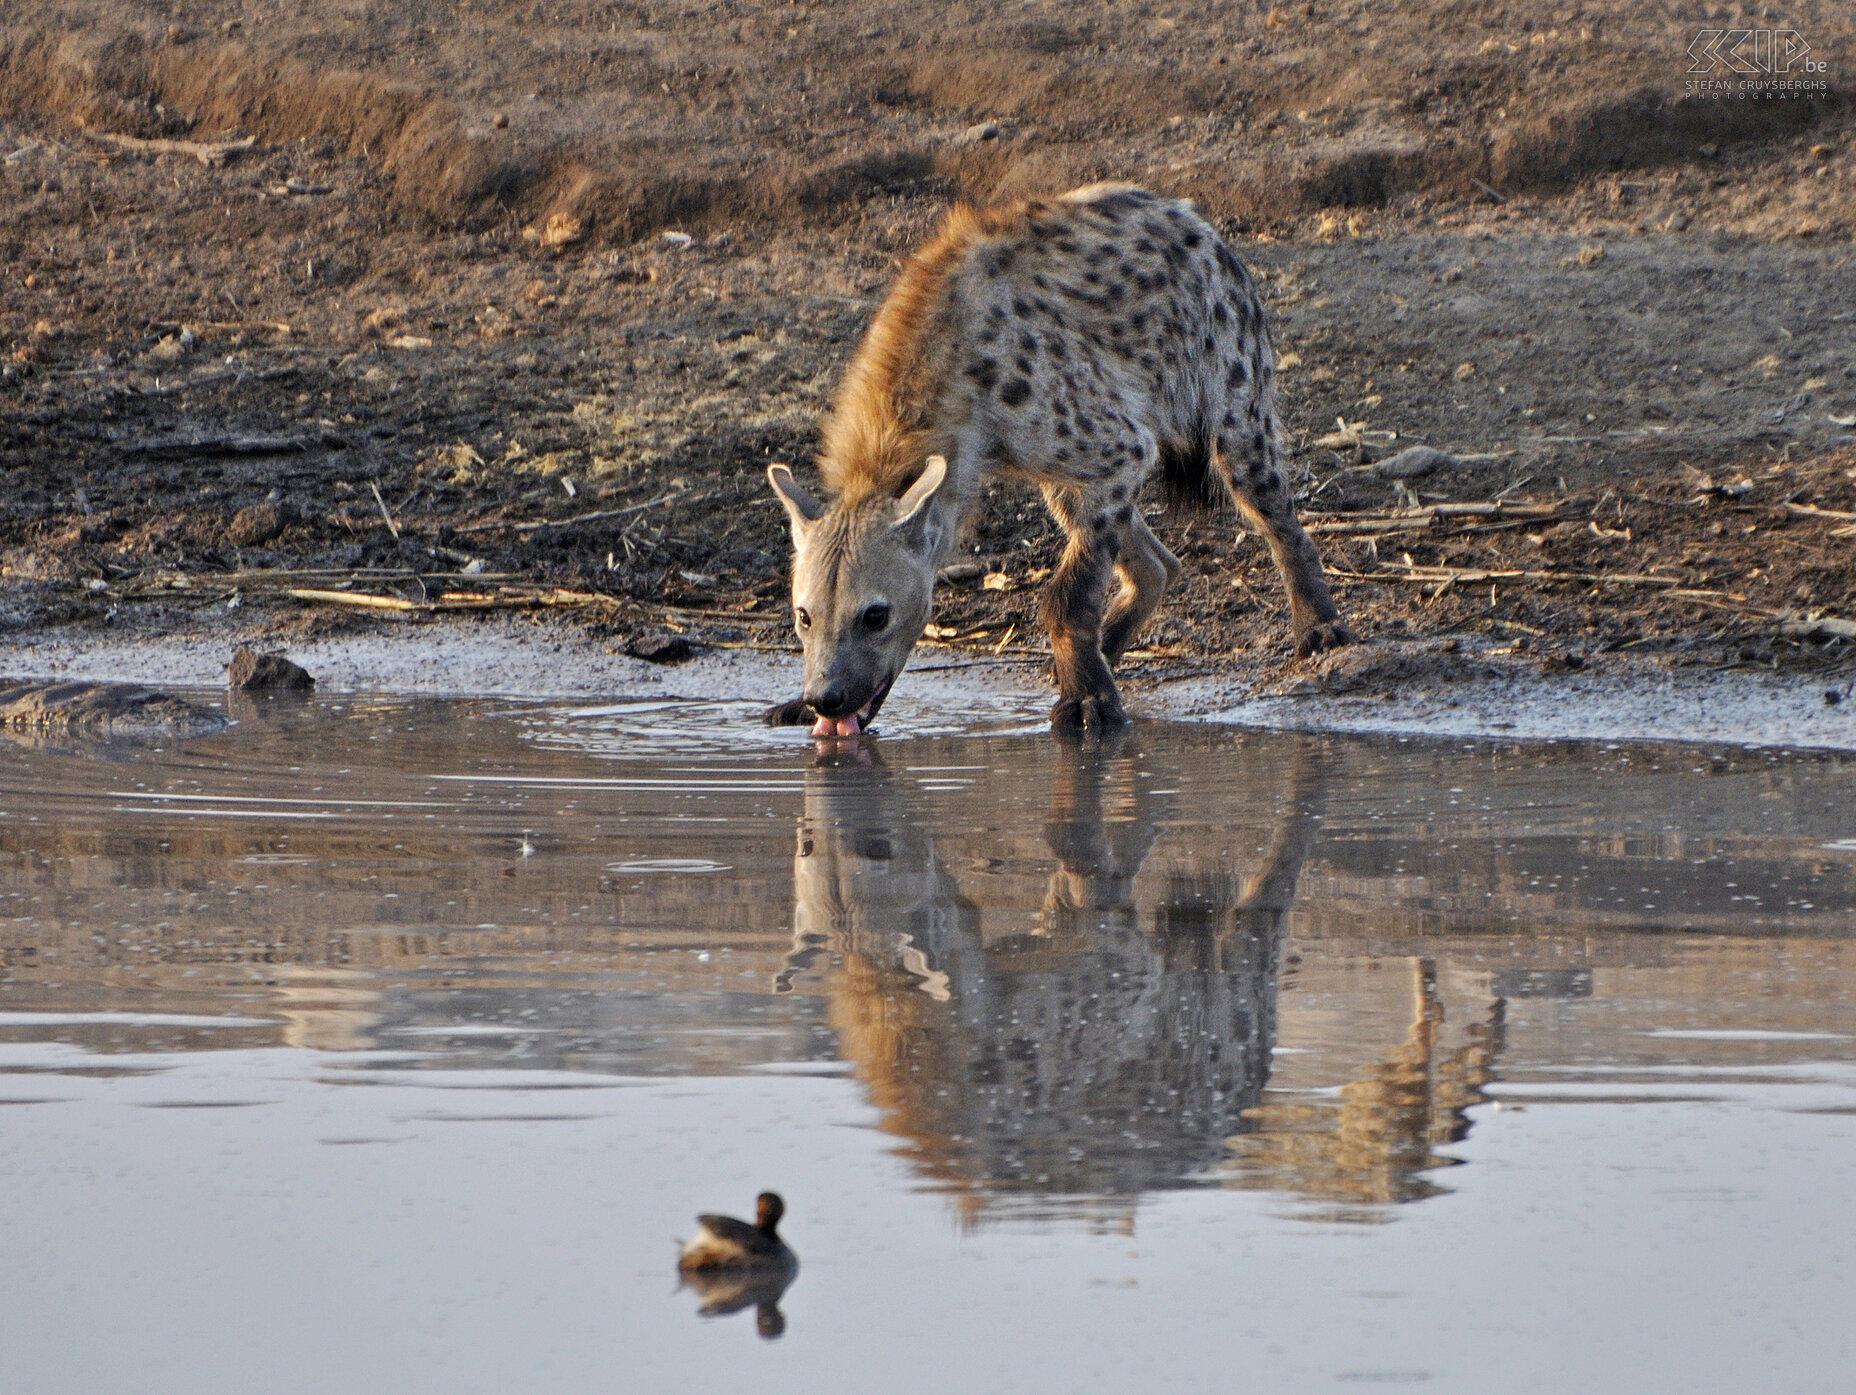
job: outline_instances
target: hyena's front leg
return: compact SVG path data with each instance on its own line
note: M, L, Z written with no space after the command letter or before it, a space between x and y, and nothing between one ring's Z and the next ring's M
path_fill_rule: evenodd
M1107 497L1047 487L1044 492L1052 512L1068 533L1068 542L1043 599L1043 609L1060 697L1050 715L1054 726L1100 730L1125 724L1127 719L1102 649L1102 607L1107 578L1117 556L1121 528L1125 523ZM1132 518L1132 505L1118 506Z
M1217 440L1215 463L1241 513L1262 533L1288 592L1297 657L1355 642L1356 636L1342 621L1325 581L1318 552L1296 517L1293 500L1281 470L1275 444L1259 429L1247 440L1222 432Z

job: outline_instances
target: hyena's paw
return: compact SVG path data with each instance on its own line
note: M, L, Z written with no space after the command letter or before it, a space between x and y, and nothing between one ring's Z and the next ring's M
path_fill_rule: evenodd
M771 726L809 725L815 721L816 713L801 697L769 707L763 714L765 724Z
M1343 622L1338 619L1312 625L1296 634L1295 653L1298 658L1360 642L1358 636Z
M1129 720L1117 695L1111 694L1061 699L1051 709L1051 725L1060 731L1097 733L1117 729L1128 724Z

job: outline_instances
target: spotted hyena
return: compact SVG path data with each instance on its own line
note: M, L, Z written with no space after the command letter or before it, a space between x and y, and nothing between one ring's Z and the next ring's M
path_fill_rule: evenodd
M768 472L790 516L795 548L792 600L806 658L803 698L769 714L788 721L816 717L815 735L853 736L873 719L930 616L932 588L988 475L1008 471L1035 481L1069 538L1042 603L1060 696L1051 719L1062 726L1109 727L1126 721L1111 669L1151 615L1181 565L1144 522L1137 500L1157 466L1177 493L1206 495L1215 476L1267 541L1287 588L1298 655L1349 641L1284 481L1270 339L1256 288L1244 265L1190 204L1126 185L1092 185L1055 198L984 210L956 207L896 280L850 365L825 430L818 468L835 501L821 503L781 464ZM1121 583L1112 599L1104 598L1111 568Z

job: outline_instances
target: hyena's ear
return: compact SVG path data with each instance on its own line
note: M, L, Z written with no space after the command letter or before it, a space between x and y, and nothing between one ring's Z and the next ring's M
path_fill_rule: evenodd
M904 535L913 550L923 554L931 553L939 541L939 522L929 504L946 478L947 462L942 455L930 455L921 474L897 502L894 529Z
M787 465L777 463L769 466L767 472L769 480L787 510L795 544L801 544L811 527L825 512L825 505L801 485Z

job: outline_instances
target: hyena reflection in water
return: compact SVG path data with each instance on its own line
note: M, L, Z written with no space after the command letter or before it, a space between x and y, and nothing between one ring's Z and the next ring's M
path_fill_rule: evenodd
M1100 185L996 209L955 208L895 281L850 365L826 426L818 467L835 500L821 503L781 464L768 471L792 522L794 618L806 653L803 696L770 712L772 721L814 721L815 736L854 737L874 719L929 618L935 574L955 548L987 477L1005 471L1036 483L1068 539L1043 601L1059 695L1051 720L1060 727L1110 728L1126 721L1111 670L1154 612L1181 565L1141 517L1140 490L1158 467L1173 494L1199 500L1222 488L1267 542L1286 587L1298 655L1349 641L1311 542L1297 520L1284 471L1270 340L1258 291L1243 264L1191 204L1125 185ZM1106 594L1111 571L1120 581L1112 601Z
M1265 1084L1274 1040L1278 963L1297 874L1314 838L1319 778L1313 757L1298 746L1286 769L1265 774L1287 797L1255 867L1142 875L1170 800L1151 792L1158 772L1125 743L1087 749L1059 747L1041 840L948 826L938 839L907 773L891 772L872 751L829 756L809 770L795 859L794 951L775 986L790 990L803 977L821 976L842 1052L925 1173L980 1203L997 1193L1124 1195L1178 1185L1217 1163Z

